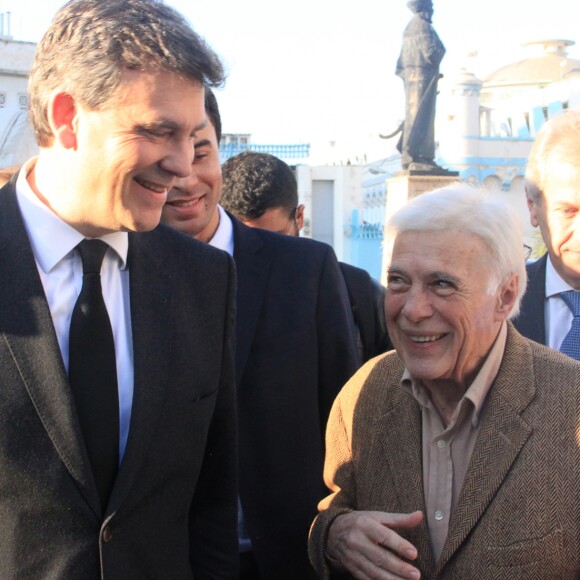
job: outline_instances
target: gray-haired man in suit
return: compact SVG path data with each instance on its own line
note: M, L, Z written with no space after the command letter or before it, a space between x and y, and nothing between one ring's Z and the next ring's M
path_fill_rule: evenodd
M526 171L526 193L532 226L539 228L548 252L538 260L528 265L528 288L523 300L520 314L514 321L517 328L526 337L556 349L576 358L580 357L580 334L572 327L574 298L580 296L580 110L570 110L547 121L537 135L530 154Z

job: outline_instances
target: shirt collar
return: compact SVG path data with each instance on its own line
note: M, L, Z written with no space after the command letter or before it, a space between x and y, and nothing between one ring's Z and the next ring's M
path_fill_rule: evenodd
M234 248L233 225L230 218L222 207L218 204L217 209L219 212L219 221L218 228L209 242L210 245L227 252L233 257Z
M558 295L562 292L570 290L575 290L569 284L564 281L555 269L548 255L546 266L546 283L545 287L546 291L546 298L549 298Z
M464 404L464 400L469 400L472 404L471 422L474 427L478 425L485 400L499 370L504 354L507 336L507 323L504 321L489 353L482 367L456 407L453 417L453 422ZM429 406L430 398L428 391L420 381L413 380L407 368L405 368L401 381L402 387L411 394L421 406Z
M44 272L48 273L84 239L83 235L59 217L44 204L31 189L27 179L36 162L36 157L26 162L21 169L16 182L16 195L34 255L40 267ZM121 270L126 268L128 245L128 234L124 232L115 232L99 237L115 250L121 261Z

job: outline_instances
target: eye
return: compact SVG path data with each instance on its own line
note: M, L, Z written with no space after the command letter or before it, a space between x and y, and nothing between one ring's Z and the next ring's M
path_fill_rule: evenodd
M400 275L393 273L389 273L387 277L387 289L394 291L404 291L409 285L407 281Z
M441 296L446 296L452 294L456 291L457 287L453 281L445 279L435 279L431 285L435 293Z
M208 152L206 151L202 151L196 150L195 152L194 163L198 162L198 163L203 161L204 160L208 157Z
M153 126L149 127L138 127L138 133L149 139L165 139L171 136L171 131L166 128L160 127L156 127Z
M453 286L451 282L447 280L438 280L434 282L434 285L440 287L451 287Z

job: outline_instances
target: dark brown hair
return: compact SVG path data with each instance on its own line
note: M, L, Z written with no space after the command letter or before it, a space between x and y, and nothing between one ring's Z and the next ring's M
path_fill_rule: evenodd
M38 46L29 79L30 116L39 146L50 146L53 138L47 116L48 101L52 92L57 88L67 92L89 109L97 110L114 97L124 70L161 70L175 73L206 86L218 86L224 82L224 70L218 57L179 13L159 0L71 0L61 8Z

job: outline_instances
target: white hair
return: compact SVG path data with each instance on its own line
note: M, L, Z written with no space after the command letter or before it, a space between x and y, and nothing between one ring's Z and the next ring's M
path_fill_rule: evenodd
M462 231L477 235L483 242L488 256L483 256L490 269L491 277L487 282L487 292L492 294L514 274L518 276L518 295L508 317L513 318L519 311L520 302L526 288L527 278L524 247L521 222L516 212L499 193L494 193L462 183L455 183L440 189L417 196L392 215L386 224L385 231L384 251L390 261L395 240L399 233L411 231L426 232Z

